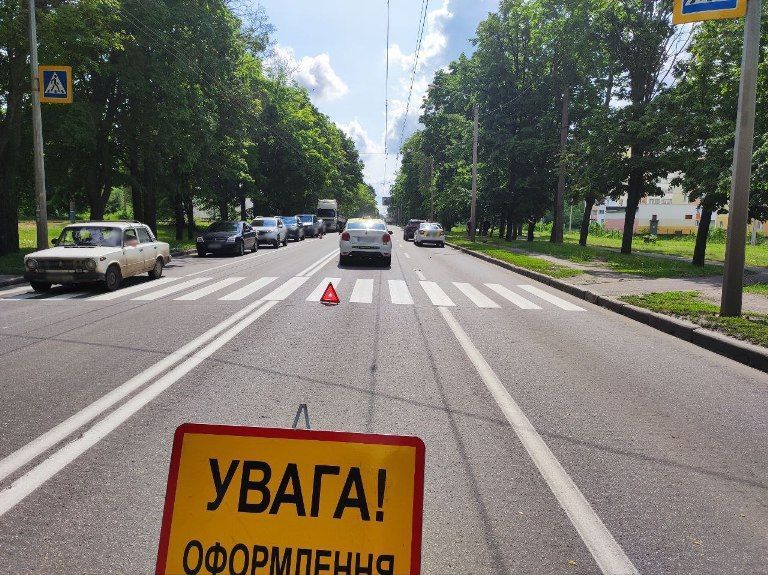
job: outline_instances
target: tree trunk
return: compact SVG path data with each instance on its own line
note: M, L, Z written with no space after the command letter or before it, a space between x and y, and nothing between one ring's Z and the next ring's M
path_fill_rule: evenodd
M528 223L527 236L526 241L531 242L535 241L534 240L534 235L536 220L535 218L529 218Z
M153 161L149 161L145 160L145 167L143 180L144 196L144 222L153 232L157 237L157 180L156 167Z
M587 240L591 218L591 212L596 200L595 195L588 193L585 199L585 205L580 227L579 245L583 246L587 246Z
M505 237L505 232L509 224L508 223L507 216L502 211L499 215L499 220L498 237L501 239Z
M181 182L181 187L184 209L186 215L187 233L187 239L192 240L196 238L196 232L194 218L194 205L190 182L190 175L186 173L182 175Z
M240 218L243 222L248 220L246 206L246 198L242 187L239 187L238 191L238 195L240 210Z
M23 95L25 91L26 69L26 50L9 48L7 69L9 73L6 104L0 127L0 255L17 252L19 248L18 221L18 195L15 184L19 163L19 152L21 148Z
M176 240L181 241L183 240L185 224L184 207L182 194L179 185L173 196L173 200L175 232L175 236Z
M563 243L564 215L564 198L566 178L566 153L567 139L569 124L569 115L570 85L563 90L562 101L561 122L560 139L560 157L559 174L554 203L554 218L551 232L550 241L556 243Z
M518 226L517 222L513 222L510 224L511 230L511 240L513 241L517 240L519 236L518 231Z
M701 266L705 266L705 260L706 248L711 221L711 218L713 211L706 208L702 208L701 217L697 232L693 257L692 262L693 265Z
M621 253L626 254L631 254L635 218L638 206L643 193L643 171L641 167L633 167L629 174L627 203L622 240ZM642 156L641 151L632 149L631 153L633 158Z
M138 165L138 161L135 154L135 149L132 149L130 155L128 166L131 182L131 199L133 218L139 221L144 221L143 187L141 183L141 176Z

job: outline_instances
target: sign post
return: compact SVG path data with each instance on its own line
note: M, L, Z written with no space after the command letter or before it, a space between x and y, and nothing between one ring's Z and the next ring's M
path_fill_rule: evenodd
M34 161L35 195L36 199L36 228L37 250L48 248L47 210L47 197L45 183L45 176L42 125L40 102L40 93L38 83L38 65L35 4L34 0L28 0L29 19L31 87Z
M373 575L420 574L422 525L424 461L424 444L419 438L355 433L195 424L183 424L177 429L174 440L156 568L156 575L200 573L243 573L254 575L273 573L369 573Z
M729 216L720 312L721 316L740 317L742 309L746 232L747 226L754 133L757 79L760 45L760 32L761 0L749 0L745 25L737 115L737 121L732 170L731 193L729 207Z

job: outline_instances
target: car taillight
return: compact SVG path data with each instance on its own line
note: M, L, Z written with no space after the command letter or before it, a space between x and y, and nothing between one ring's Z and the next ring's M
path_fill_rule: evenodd
M384 244L389 243L391 238L389 234L385 233L384 235L383 233L382 240Z
M341 236L341 239L344 241L349 241L350 239L350 234L347 232L343 232Z

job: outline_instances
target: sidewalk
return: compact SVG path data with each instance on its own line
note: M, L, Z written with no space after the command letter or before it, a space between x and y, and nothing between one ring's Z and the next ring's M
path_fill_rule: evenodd
M24 278L20 276L10 275L6 275L0 274L0 287L20 284L25 282Z

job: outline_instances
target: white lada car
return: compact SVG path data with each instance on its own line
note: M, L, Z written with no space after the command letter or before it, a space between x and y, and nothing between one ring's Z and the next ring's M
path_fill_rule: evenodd
M347 222L339 240L340 254L340 265L347 264L351 258L379 259L387 265L391 265L392 241L392 232L387 230L385 222L380 219L373 219L351 218Z
M24 258L25 276L35 291L41 292L49 290L53 284L72 284L100 282L110 291L116 290L124 278L145 273L152 279L160 278L165 265L171 260L169 244L157 241L149 227L137 222L85 222L66 226L58 239L52 240L54 247L29 254Z

